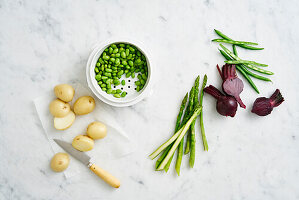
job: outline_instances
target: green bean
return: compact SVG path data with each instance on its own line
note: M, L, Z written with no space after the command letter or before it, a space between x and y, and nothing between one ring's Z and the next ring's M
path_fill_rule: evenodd
M273 75L274 73L270 71L265 70L251 65L249 64L244 64L246 67L251 69L255 71L257 71L264 74ZM221 43L220 45L225 52L234 59L238 61L241 60L238 56L235 55L224 46Z
M199 116L200 120L200 126L202 138L204 149L206 151L208 151L208 145L206 137L205 132L203 121L203 112L201 112ZM200 93L200 106L202 106L203 102L203 96L204 94L203 89L205 88L207 81L207 75L205 75L203 81Z
M232 45L233 51L233 53L237 56L238 56L236 48L236 45Z
M125 80L122 80L121 83L124 87L125 84Z
M252 80L240 66L236 65L236 69L245 77L255 91L259 94L259 90L258 89ZM231 59L224 51L219 49L220 53L228 60L232 60Z
M117 93L117 94L112 95L116 98L120 98L121 96L121 95Z
M264 77L254 73L247 69L244 65L240 65L243 70L249 75L255 78L265 81L272 82L269 78Z
M213 39L212 42L220 42L232 44L237 45L258 45L258 43L249 42L241 41L228 40L224 39Z
M189 164L191 168L193 168L195 160L195 145L196 141L195 136L195 126L196 120L195 120L191 123L190 130L190 155ZM199 81L200 77L198 75L197 77L194 84L194 94L193 105L196 105L199 104L198 95L199 97ZM192 106L194 107L196 106Z
M121 97L125 97L127 94L127 92L122 92L121 95Z
M243 45L236 45L238 46L246 49L253 50L262 50L265 48L251 47L253 46ZM228 40L232 40L232 41L234 40L230 38L222 33L218 30L214 29L214 30L216 33L218 35L224 39Z
M225 61L226 63L231 64L250 64L260 66L266 67L268 66L267 64L263 64L255 62L256 61L241 60L228 60L230 61Z
M186 93L186 94L182 101L179 112L177 118L176 124L174 132L175 133L179 130L181 123L184 110L185 109L188 98L188 93ZM156 169L157 169L159 165L163 160L172 146L172 144L165 149L163 153L157 161L156 164ZM173 154L172 156L166 165L164 169L167 172L169 169L171 162L173 158Z

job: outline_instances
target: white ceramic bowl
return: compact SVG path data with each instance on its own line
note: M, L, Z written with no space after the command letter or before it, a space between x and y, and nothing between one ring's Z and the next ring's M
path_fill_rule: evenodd
M118 107L122 107L129 106L135 104L139 102L143 99L148 96L151 89L152 75L153 74L152 67L149 56L149 53L145 51L144 47L143 47L135 42L131 42L126 40L112 40L110 41L96 45L96 46L90 55L87 63L86 70L86 74L87 82L89 87L95 95L102 101L110 105ZM114 43L122 43L129 44L134 46L145 56L147 64L148 70L148 76L147 81L145 85L141 91L137 92L135 89L136 87L134 82L137 80L137 76L133 79L132 77L128 78L125 78L125 73L120 80L125 79L126 83L125 86L120 85L118 86L113 86L112 84L113 89L122 89L127 92L126 97L122 98L116 98L112 95L102 91L100 87L95 79L95 74L94 69L99 58L103 52L107 47Z

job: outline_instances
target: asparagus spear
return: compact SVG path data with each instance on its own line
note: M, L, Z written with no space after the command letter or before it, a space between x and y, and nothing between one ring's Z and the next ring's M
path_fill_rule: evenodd
M190 128L190 155L189 164L191 168L193 168L195 160L195 145L196 141L195 136L195 126L196 120L194 120L191 125ZM200 77L198 75L195 81L194 88L195 86L194 96L194 100L193 98L194 105L197 105L199 102L198 98L199 94L199 81Z
M187 92L181 104L179 113L177 117L175 129L175 134L181 127L180 128L181 120L183 113L185 109L188 98L188 94ZM157 169L159 165L165 157L170 149L172 145L172 144L168 146L160 157L156 162L156 169ZM165 171L167 172L170 166L170 164L172 160L173 156L171 158L165 167Z
M191 117L190 118L184 126L177 132L178 134L178 136L176 136L177 134L170 139L162 145L162 146L167 143L170 143L175 140L175 141L165 158L159 166L157 170L163 170L165 166L168 162L171 157L174 153L176 149L182 140L186 133L190 127L191 123L195 120L200 113L202 109L201 106L197 105L196 105ZM154 156L158 151L159 153L158 149L165 149L166 147L162 148L160 146L151 156L150 154L150 158L154 158ZM175 138L173 141L172 138Z
M195 87L193 86L190 92L190 96L189 100L190 104L189 111L190 113L193 108L194 100L195 91ZM188 132L186 144L185 150L184 154L188 154L190 150L190 142L191 132L191 128L189 132Z
M183 138L179 144L178 149L178 151L176 163L175 169L176 169L178 175L180 175L180 168L182 160L183 152L183 146L184 140ZM185 111L183 119L182 125L184 125L188 119L190 114L192 110L190 112L190 106L192 106L193 102L191 104L191 100L193 101L192 93L194 93L193 90L194 90L193 87L192 87L189 93L189 100L188 105Z
M199 116L200 120L200 124L202 139L205 152L206 151L208 151L208 145L207 140L205 135L205 131L203 121L203 112L201 112ZM204 94L203 89L205 88L207 81L207 77L205 74L203 81L202 87L200 93L200 106L202 106L203 102L203 96Z

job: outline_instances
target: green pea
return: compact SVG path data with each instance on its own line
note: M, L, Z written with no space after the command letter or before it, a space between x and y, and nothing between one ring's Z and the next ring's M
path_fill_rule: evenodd
M135 85L138 86L140 85L140 81L135 81Z
M132 73L131 77L134 78L135 78L135 73Z
M144 62L146 59L144 55L142 55L141 58Z
M115 54L112 54L109 56L114 58L115 56Z
M116 69L117 71L117 67L115 66L114 65L111 69L115 71Z
M123 75L124 71L122 70L118 72L117 75L120 76L118 75Z
M130 51L131 50L127 49L125 51L127 57L129 55Z
M111 47L114 49L118 47L114 44L111 45Z
M99 80L98 85L100 85L104 82L100 81Z
M121 53L125 50L124 49L122 46L119 50L120 54Z
M96 66L95 68L95 72L98 73L99 73L99 70Z
M127 57L128 60L131 60L132 58L132 54L129 54Z
M129 49L131 52L135 52L135 49L133 47L129 47Z
M120 63L119 67L122 68L125 66L121 64Z
M100 76L99 74L95 76L95 78L98 82L101 78L101 74Z
M112 62L115 62L115 58L111 57L113 58L110 58L111 63Z
M112 89L108 89L107 92L107 94L111 94L112 93Z
M107 55L106 55L104 56L103 57L104 60L109 60L111 58Z
M118 48L115 48L113 51L114 54L118 53Z
M139 92L140 91L140 87L138 86L137 85L136 91Z
M137 54L140 58L141 54L140 51L137 51Z
M120 53L116 53L115 55L116 57L120 57Z
M123 60L122 63L122 65L128 65L127 61L125 60Z
M118 94L119 94L123 91L121 89L117 89L116 92Z
M141 63L141 59L139 57L135 62L137 63L135 64L140 64Z
M107 86L105 85L107 84L102 84L101 86L102 88Z
M143 74L145 71L146 70L142 69L139 71Z
M142 78L140 81L141 85L144 85L145 83L145 82Z
M131 76L131 72L129 72L126 74L126 78L129 78Z
M133 61L130 60L129 59L128 64L133 67L134 64Z
M121 97L124 97L128 94L126 92L122 92L121 95Z
M112 73L113 78L114 77L117 76L117 73Z
M115 64L117 67L120 63L120 59L118 58L116 58L115 63Z
M112 90L111 94L112 92L112 94L116 94L116 90Z
M110 77L111 77L111 73L105 72L107 73L104 73L105 76Z
M103 90L101 91L106 91L108 89L104 88L100 88Z
M126 58L126 53L125 52L121 52L121 56L122 58Z
M124 66L127 68L125 69L130 69L130 66L128 65Z
M138 74L137 78L140 79L142 79L142 75L140 74Z
M145 81L147 78L148 77L144 74L142 74L142 77Z
M140 71L140 69L138 68L136 68L135 73L141 72Z
M122 96L119 94L114 94L113 96L117 98L120 98Z
M124 87L125 84L125 80L122 80L121 83Z
M109 53L112 54L113 50L113 48L111 47L109 47Z
M100 62L97 62L96 65L98 67L101 65Z

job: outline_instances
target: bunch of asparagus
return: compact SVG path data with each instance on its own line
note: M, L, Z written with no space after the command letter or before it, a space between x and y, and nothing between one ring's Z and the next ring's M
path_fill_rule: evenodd
M205 88L207 81L207 77L205 74L201 90L199 92L199 81L200 77L198 76L195 81L194 85L191 89L189 93L186 94L182 101L177 119L175 128L174 135L157 149L149 156L152 159L156 158L161 152L162 154L156 162L156 170L163 170L168 171L175 152L177 149L177 158L175 168L178 175L180 175L180 170L183 154L183 149L185 135L187 134L187 137L184 154L190 153L189 164L191 168L194 166L195 158L195 141L196 143L195 134L195 125L198 115L200 119L200 126L204 150L208 151L208 146L205 134L203 122L202 102L203 100L203 89Z

